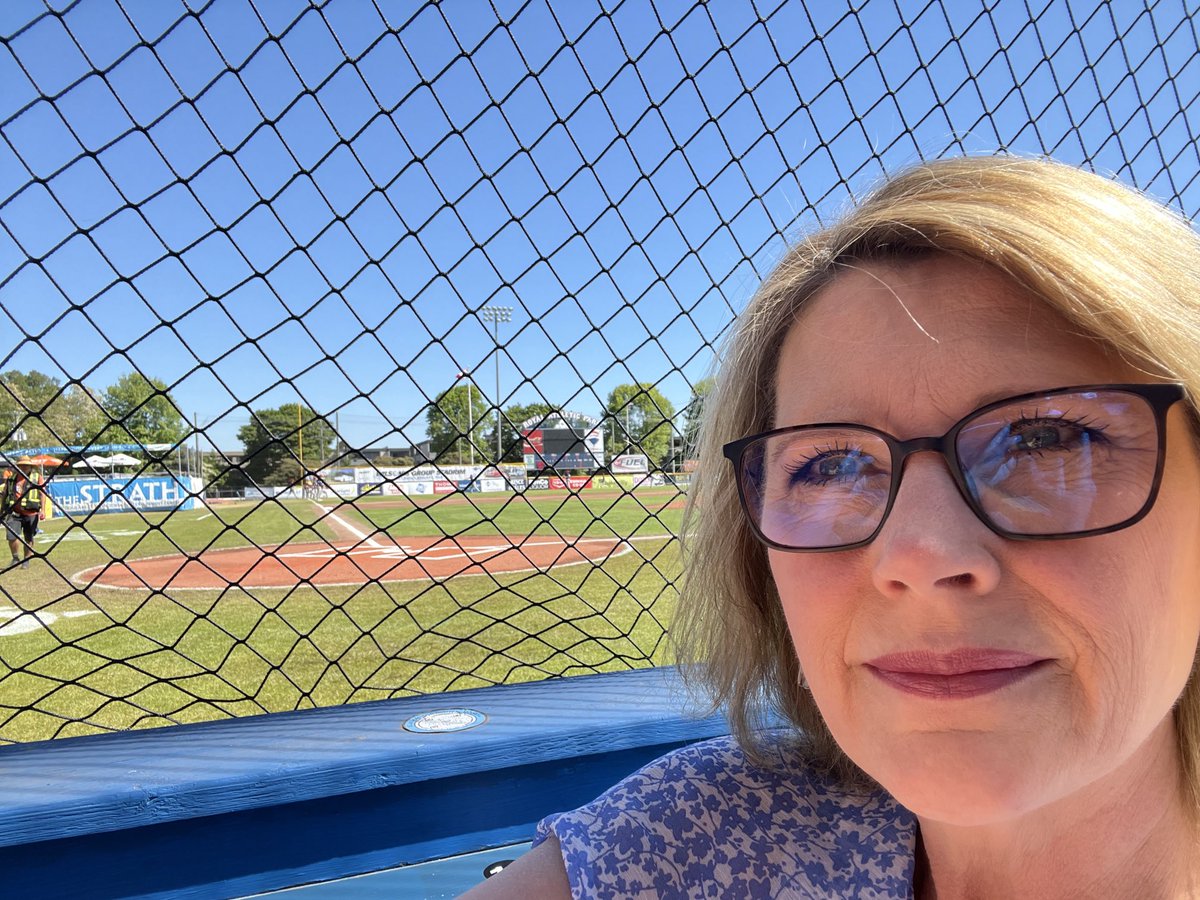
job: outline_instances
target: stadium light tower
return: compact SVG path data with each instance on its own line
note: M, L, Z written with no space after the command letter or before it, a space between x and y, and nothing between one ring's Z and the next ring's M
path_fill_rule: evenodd
M509 306L490 305L484 307L481 311L483 319L493 323L493 333L495 344L495 365L497 414L496 419L496 433L497 453L495 463L498 467L502 461L502 451L501 428L502 415L500 407L501 400L500 389L500 348L498 336L498 329L500 322L511 322L513 308Z

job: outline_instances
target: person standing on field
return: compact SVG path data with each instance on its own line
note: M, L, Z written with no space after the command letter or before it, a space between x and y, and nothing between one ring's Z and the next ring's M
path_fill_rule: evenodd
M35 477L25 472L19 465L17 471L5 478L0 493L0 517L2 517L11 555L12 566L20 565L26 569L34 552L33 542L38 530L39 521L45 516L42 508L43 496L42 487ZM21 552L22 542L24 546L23 559Z

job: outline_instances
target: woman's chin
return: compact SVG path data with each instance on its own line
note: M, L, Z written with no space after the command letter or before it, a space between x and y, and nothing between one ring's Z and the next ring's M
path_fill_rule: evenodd
M871 761L864 768L903 806L921 818L963 826L994 824L1015 818L1061 796L1062 786L1053 782L1052 767L1038 765L1029 753L1005 752L1003 747L981 745L980 735L954 735L931 741L929 735L922 735L923 740L902 742L883 758Z

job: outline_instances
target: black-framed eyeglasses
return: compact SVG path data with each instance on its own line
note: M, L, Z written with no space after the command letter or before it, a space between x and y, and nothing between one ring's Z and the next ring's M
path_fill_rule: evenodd
M825 423L788 426L725 444L723 453L734 465L742 506L758 537L773 548L796 551L827 551L865 546L878 535L895 501L908 457L926 450L942 454L961 496L979 519L996 534L1013 540L1054 540L1109 533L1135 524L1151 510L1159 488L1165 456L1165 422L1168 409L1185 395L1181 384L1109 384L1058 388L1019 395L985 405L962 418L943 435L900 440L878 429L854 423Z

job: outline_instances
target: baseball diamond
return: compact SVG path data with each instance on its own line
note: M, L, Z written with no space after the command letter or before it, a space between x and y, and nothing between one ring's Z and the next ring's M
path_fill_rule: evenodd
M629 541L616 538L563 538L551 536L512 536L405 537L398 540L379 535L356 541L296 543L262 547L244 547L212 550L193 556L179 554L113 561L77 572L71 580L91 586L147 590L178 589L218 590L232 586L263 588L289 588L300 584L323 585L349 585L380 581L446 580L452 577L548 570L552 567L605 560L630 550Z

